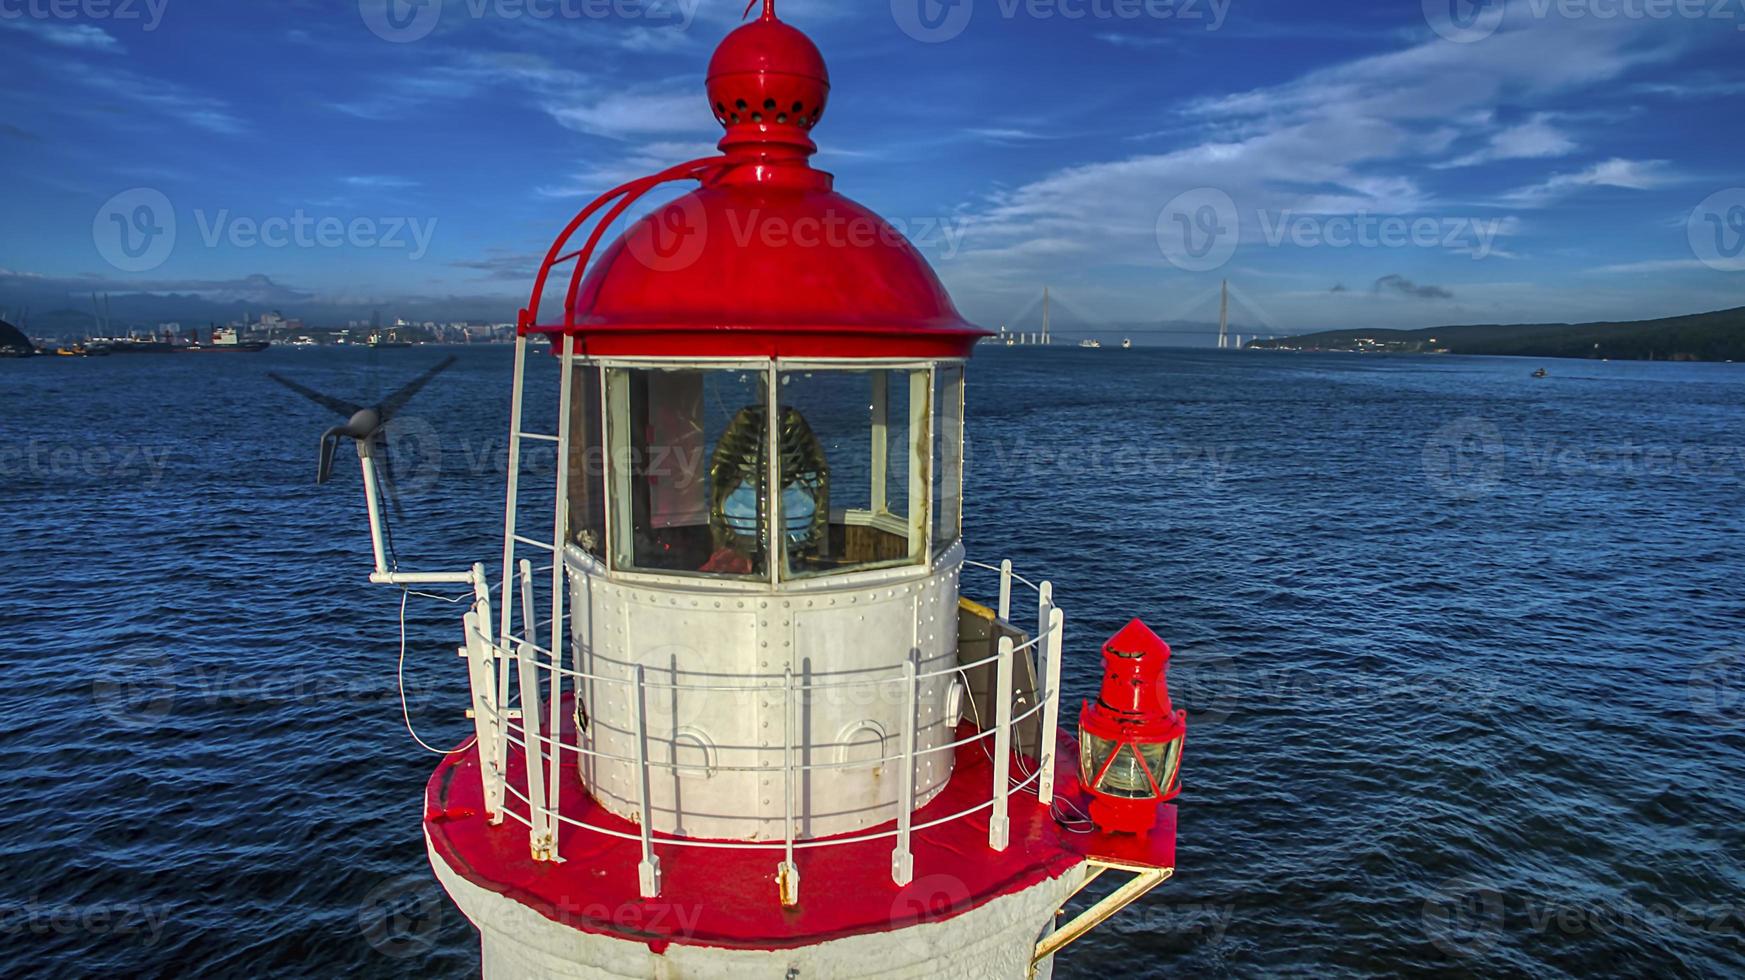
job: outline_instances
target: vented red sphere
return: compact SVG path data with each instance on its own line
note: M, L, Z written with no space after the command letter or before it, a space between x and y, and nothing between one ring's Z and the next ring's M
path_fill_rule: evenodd
M748 143L783 143L815 149L807 133L820 120L830 91L828 73L822 54L803 32L775 18L772 0L766 0L761 17L731 32L717 48L709 64L706 85L712 113L728 131L721 143L722 150Z

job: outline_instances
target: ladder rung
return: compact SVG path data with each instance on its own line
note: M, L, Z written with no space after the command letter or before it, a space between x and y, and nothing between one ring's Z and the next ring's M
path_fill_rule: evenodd
M520 438L551 442L555 443L559 441L559 437L542 433L518 432L517 434Z
M548 543L528 538L517 534L513 535L514 541L524 544L542 549L548 552L555 552L554 547Z

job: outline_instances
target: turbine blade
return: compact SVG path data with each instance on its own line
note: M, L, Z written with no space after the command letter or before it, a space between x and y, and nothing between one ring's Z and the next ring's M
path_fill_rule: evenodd
M382 400L378 409L383 421L387 421L429 382L457 361L457 357L452 355L397 391Z
M267 372L268 377L309 400L341 415L348 417L362 410L361 406L322 394L274 372Z
M340 429L336 428L329 430L322 435L318 460L317 485L326 484L330 478L335 456L339 443Z

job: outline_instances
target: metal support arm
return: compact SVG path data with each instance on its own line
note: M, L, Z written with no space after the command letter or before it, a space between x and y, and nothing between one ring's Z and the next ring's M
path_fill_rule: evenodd
M1127 871L1134 875L1131 879L1041 940L1037 945L1032 958L1033 965L1051 956L1125 908L1171 877L1173 868L1151 868L1121 864L1091 858L1085 882L1079 887L1080 892L1107 870Z

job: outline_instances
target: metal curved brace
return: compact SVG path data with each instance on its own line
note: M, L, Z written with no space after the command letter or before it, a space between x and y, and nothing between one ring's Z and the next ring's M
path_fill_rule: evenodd
M583 248L565 256L561 251L581 226L600 209L615 199L635 191L632 201L660 183L695 177L698 172L725 163L725 157L717 156L689 161L648 176L621 184L594 199L573 218L554 241L540 267L530 297L529 305L521 311L519 329L525 331L536 324L545 286L552 268L559 263L572 258L577 261L565 313L565 327L573 326L573 308L576 286L604 230L623 211L623 206L616 209L600 224Z

